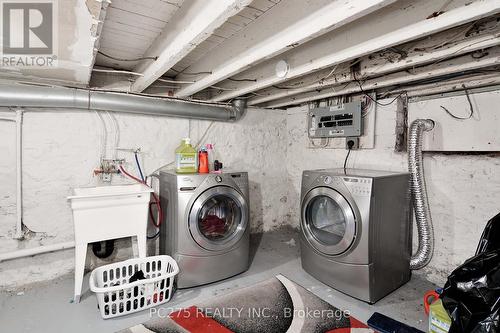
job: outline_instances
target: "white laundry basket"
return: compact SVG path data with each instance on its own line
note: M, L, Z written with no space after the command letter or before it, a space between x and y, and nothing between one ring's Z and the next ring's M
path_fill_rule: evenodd
M120 316L138 311L161 304L170 300L173 292L174 278L178 274L179 270L178 266L174 259L166 255L161 255L142 258L132 259L99 267L92 271L90 278L90 288L96 295L100 312L104 319ZM130 278L138 271L143 271L145 279L129 282Z

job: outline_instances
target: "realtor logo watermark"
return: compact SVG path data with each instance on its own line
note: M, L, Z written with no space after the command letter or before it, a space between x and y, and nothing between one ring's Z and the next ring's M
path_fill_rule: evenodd
M1 27L2 45L1 66L6 67L57 67L57 0L33 0L29 1L17 0L0 0L2 22Z

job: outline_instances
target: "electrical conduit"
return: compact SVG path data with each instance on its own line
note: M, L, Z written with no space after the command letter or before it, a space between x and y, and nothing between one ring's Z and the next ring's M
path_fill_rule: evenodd
M427 119L417 119L411 123L409 135L408 156L408 165L410 174L410 187L413 206L416 220L418 237L418 247L416 253L412 255L410 262L410 269L417 270L426 266L430 261L432 257L434 249L434 237L432 221L429 206L423 167L422 144L422 136L424 131L431 131L434 127L434 121Z

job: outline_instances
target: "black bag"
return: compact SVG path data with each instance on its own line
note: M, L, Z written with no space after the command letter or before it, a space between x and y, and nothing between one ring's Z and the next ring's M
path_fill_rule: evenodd
M481 253L486 252L493 250L500 250L500 213L494 217L490 220L488 222L484 230L479 243L478 247L476 251L476 255Z
M480 241L475 256L469 259L450 274L440 297L443 301L443 305L452 319L452 323L449 333L489 333L500 332L500 213L488 222Z

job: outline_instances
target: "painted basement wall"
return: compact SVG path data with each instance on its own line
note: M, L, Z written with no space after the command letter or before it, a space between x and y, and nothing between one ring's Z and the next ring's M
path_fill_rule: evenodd
M432 218L434 223L436 244L433 258L429 265L417 274L424 274L427 279L438 284L443 284L448 274L465 260L474 255L477 244L486 222L500 211L500 159L492 155L452 155L436 153L424 153L424 167ZM287 155L288 187L288 199L291 211L290 222L295 226L299 226L300 212L300 183L303 170L342 167L346 154L346 149L310 149L306 129L306 107L287 109L288 149ZM377 106L375 126L375 149L352 150L347 167L399 171L407 171L407 154L394 152L395 139L396 103L383 107ZM492 93L491 98L498 98L498 93ZM493 110L477 110L481 112L493 112ZM391 101L382 99L381 103L386 103ZM416 237L414 237L414 249L416 249ZM449 121L457 121L450 118Z
M24 115L23 134L23 159L24 223L37 234L30 235L28 240L20 242L12 238L15 228L15 123L0 121L0 148L3 153L0 162L1 195L0 200L0 252L8 252L24 248L46 245L74 240L71 210L66 198L74 187L99 185L99 178L93 176L92 172L99 164L101 141L101 124L95 112L71 110L53 112L28 110ZM227 168L249 172L250 190L251 224L252 231L270 230L286 222L288 208L285 195L287 191L285 167L286 125L286 112L258 109L249 109L243 119L235 123L215 122L204 142L215 142L216 153ZM191 139L195 144L211 122L171 118L124 114L114 114L120 129L119 148L142 148L142 163L147 173L173 160L174 152L182 137L186 137L191 130ZM0 287L13 287L32 282L47 280L72 271L74 266L74 250L39 255L34 257L0 262ZM119 241L119 250L109 260L117 260L131 255L131 240ZM118 151L118 157L127 158L126 169L137 175L132 153ZM114 140L113 122L103 113L108 129L108 147ZM88 256L91 267L101 263L92 255ZM123 181L119 175L113 182Z
M74 240L70 208L65 199L72 187L94 185L97 181L90 172L98 165L100 141L100 123L95 113L69 110L65 112L26 112L24 130L24 221L31 229L41 232L28 241L19 243L11 238L14 233L15 219L15 178L14 123L0 122L0 148L4 152L0 162L1 195L0 200L0 252L6 252L21 248ZM234 124L216 123L205 141L212 141L226 166L249 171L251 186L251 222L253 231L271 229L283 224L299 225L299 202L301 174L303 170L342 166L346 153L345 149L309 149L306 127L305 107L290 109L286 112L251 109L241 121ZM433 282L442 284L450 271L473 254L486 221L499 211L500 193L500 162L498 157L483 155L452 155L424 153L425 169L436 239L436 249L432 263L421 272ZM143 166L148 172L172 160L174 149L191 128L191 137L195 143L210 122L192 121L171 118L116 114L121 132L120 146L126 148L143 148ZM398 171L407 171L407 154L394 152L396 104L378 108L376 112L375 148L352 151L348 167L383 169ZM73 249L24 259L0 263L0 287L11 286L50 279L73 270ZM130 241L121 241L118 259L130 256ZM113 138L111 122L107 118L110 144ZM125 157L130 163L133 157L128 153L119 153L119 157ZM101 263L91 255L90 268ZM128 170L135 172L133 165L127 165ZM116 260L116 254L109 260Z

